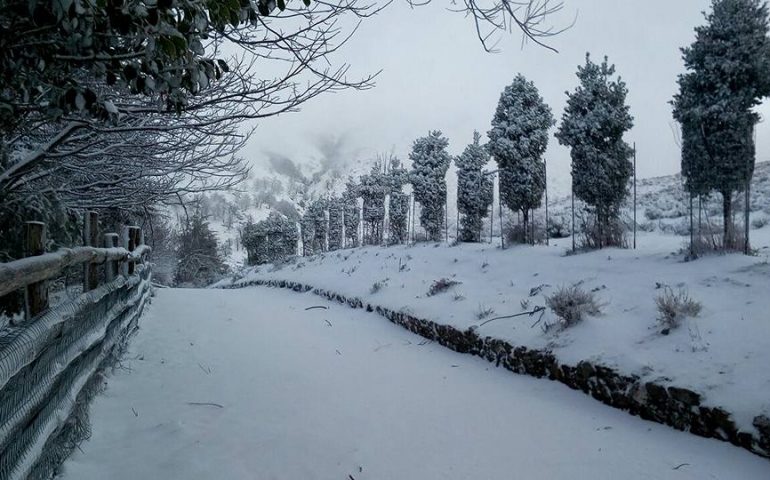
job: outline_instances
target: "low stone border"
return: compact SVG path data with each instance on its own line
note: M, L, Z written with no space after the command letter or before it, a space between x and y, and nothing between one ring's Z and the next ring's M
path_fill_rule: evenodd
M770 458L770 418L765 415L757 415L753 421L757 433L739 431L729 412L719 407L702 406L700 394L687 389L641 381L638 376L623 374L611 368L583 360L576 365L561 364L551 352L513 345L506 341L487 336L482 338L473 328L463 331L454 327L419 318L409 314L366 303L359 298L353 298L297 282L281 280L253 280L220 287L229 289L256 286L290 289L297 292L309 292L346 305L379 314L410 331L460 353L472 354L485 359L512 372L558 381L575 390L580 390L605 404L628 412L633 415L700 436L726 441L763 457Z

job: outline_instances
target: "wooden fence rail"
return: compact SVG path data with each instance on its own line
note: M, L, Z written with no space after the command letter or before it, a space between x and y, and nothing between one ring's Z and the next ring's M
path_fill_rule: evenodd
M134 331L151 293L152 270L145 260L152 249L144 244L141 230L133 225L123 228L122 247L118 247L121 240L117 233L105 233L100 236L97 213L87 212L82 247L66 248L44 254L46 225L39 222L25 223L25 258L0 265L0 296L23 290L25 294L25 316L5 326L0 325L0 480L27 480L33 478L50 478L75 445L87 436L88 428L85 407L101 388L104 373L117 361ZM79 265L83 268L83 293L76 297L49 307L48 281Z
M60 275L65 269L82 264L86 270L84 285L84 291L95 289L98 285L96 265L105 264L107 280L114 278L116 265L126 265L124 269L127 275L133 273L133 265L141 262L152 251L148 245L137 245L141 235L139 227L126 227L129 237L124 243L125 248L117 247L117 233L105 233L105 243L112 246L104 248L96 247L96 214L89 214L90 222L86 222L86 233L92 246L63 248L51 253L42 253L45 242L45 225L40 222L27 222L25 232L26 258L0 264L0 296L27 287L28 305L30 317L40 313L47 304L44 291L46 287L40 283Z

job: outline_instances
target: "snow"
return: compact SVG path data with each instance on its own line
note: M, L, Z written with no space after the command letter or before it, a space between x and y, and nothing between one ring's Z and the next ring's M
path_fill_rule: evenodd
M479 328L479 333L507 340L513 344L552 350L559 360L573 365L582 360L591 360L649 380L691 389L702 394L704 405L721 406L732 412L739 428L750 432L755 415L770 413L770 327L768 320L770 275L770 227L753 231L753 243L761 254L751 257L736 254L708 256L686 264L676 252L683 247L683 238L654 233L640 235L638 250L609 249L566 257L570 238L552 242L551 246L519 246L503 251L489 244L464 244L456 247L434 244L383 248L375 247L335 252L299 260L279 268L268 265L255 268L222 283L243 283L256 278L297 281L395 310L406 310L416 316L464 329L480 325L479 311L492 308L497 316L522 312L526 301L529 309L545 305L545 298L559 287L579 283L585 290L594 290L604 313L568 330L543 332L541 325L558 321L549 310L540 324L532 328L535 319L524 317L494 321ZM662 284L684 289L704 307L700 315L667 336L662 335L654 298L663 292ZM444 277L462 283L442 295L427 296L431 283ZM530 297L531 290L542 286L540 291ZM383 288L371 288L378 281Z
M767 479L770 472L768 461L722 442L696 437L610 409L560 384L512 374L471 356L457 354L435 344L419 345L422 339L372 314L323 301L317 296L262 288L232 290L159 290L121 368L110 378L107 392L96 399L92 409L93 436L64 465L62 479L250 479L402 479L537 478L554 480L583 478L602 479ZM325 305L328 309L304 310L313 305Z

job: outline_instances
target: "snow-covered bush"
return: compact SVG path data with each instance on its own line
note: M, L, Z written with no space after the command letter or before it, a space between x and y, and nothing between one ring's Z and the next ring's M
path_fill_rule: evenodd
M441 241L444 224L444 216L447 192L445 177L451 159L446 150L448 146L448 141L440 131L431 131L428 136L416 139L409 155L413 168L410 175L416 201L421 204L420 215L420 221L427 234L429 241Z
M445 278L443 278L434 281L429 289L426 296L434 296L445 292L451 288L455 286L460 284L461 282Z
M756 229L760 229L764 227L769 224L770 224L770 218L763 216L761 217L757 217L752 220L751 223L752 228Z
M525 76L518 74L511 85L505 87L492 120L492 129L488 132L489 142L486 147L499 165L500 194L506 205L513 211L521 212L523 241L534 243L534 239L529 239L529 215L532 210L540 207L546 186L545 166L543 156L546 150L549 138L548 130L555 123L550 108L543 100L533 82L527 81Z
M571 236L571 217L563 213L558 213L548 216L547 234L549 238L565 238Z
M666 286L662 294L655 298L657 309L659 313L658 320L663 329L663 333L667 334L673 329L677 328L685 318L692 317L696 317L700 312L702 308L701 304L690 297L684 289L679 289L677 293L670 287Z
M474 132L474 139L472 144L468 145L461 155L456 160L458 180L457 207L461 215L460 240L464 242L480 242L483 223L483 219L488 215L493 196L493 181L491 177L481 170L489 162L489 154L486 148L480 144L480 136L479 132Z
M615 73L615 65L609 65L606 56L601 65L593 63L587 53L585 65L578 67L577 75L580 81L578 88L568 96L567 104L556 136L560 143L571 149L572 167L572 184L575 197L585 202L596 217L596 228L585 235L588 245L599 247L618 245L618 232L615 227L621 205L627 194L627 186L633 172L633 166L630 161L633 151L623 139L623 134L633 126L633 119L626 104L627 87L621 78L610 80Z
M568 327L575 325L581 322L587 314L593 316L601 314L601 306L597 301L593 292L586 291L578 285L574 285L566 287L562 287L553 294L546 297L546 304L554 313L558 317L563 321L563 326Z

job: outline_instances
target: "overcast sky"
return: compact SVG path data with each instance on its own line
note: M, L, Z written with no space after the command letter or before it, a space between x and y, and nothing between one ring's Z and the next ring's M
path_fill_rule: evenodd
M659 0L633 1L605 0L565 0L565 12L551 21L558 25L566 25L577 15L576 25L548 42L560 52L555 54L531 43L522 47L520 34L502 35L498 54L485 53L469 19L447 10L448 1L436 0L429 6L410 9L404 0L399 0L375 17L366 20L341 55L352 67L352 72L364 73L382 70L375 89L362 92L350 91L322 96L305 105L301 111L262 121L244 153L260 172L266 164L266 152L273 151L303 163L318 156L315 146L320 138L331 136L344 138L348 155L364 160L392 149L405 160L415 138L437 128L450 139L450 153L458 155L471 140L474 128L482 132L484 140L502 89L519 73L533 80L559 120L565 104L565 91L576 88L576 69L589 51L597 62L606 54L629 87L628 101L636 124L625 140L637 144L639 177L648 177L679 172L679 149L673 136L670 100L676 90L676 77L683 69L679 47L692 43L694 27L703 23L702 11L708 8L709 0ZM549 165L549 183L563 193L569 184L569 152L552 137L546 154ZM766 123L758 127L758 161L765 160L770 152L770 132Z

